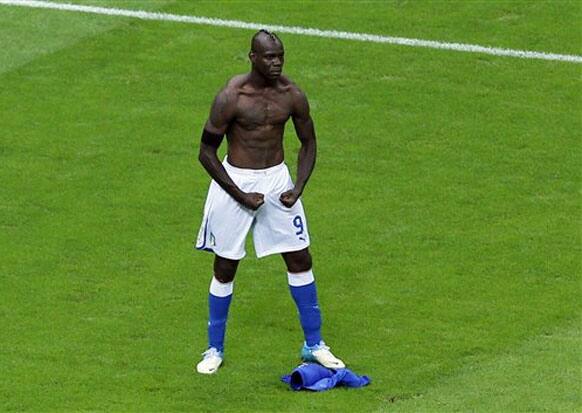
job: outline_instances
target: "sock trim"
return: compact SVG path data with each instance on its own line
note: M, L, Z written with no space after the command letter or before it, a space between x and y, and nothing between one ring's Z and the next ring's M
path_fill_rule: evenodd
M215 278L217 277L213 277L211 281L209 290L211 295L218 297L227 297L233 294L233 286L234 282L222 283Z
M288 282L290 286L295 287L301 287L310 284L314 282L314 275L311 269L305 272L296 273L292 273L288 272Z

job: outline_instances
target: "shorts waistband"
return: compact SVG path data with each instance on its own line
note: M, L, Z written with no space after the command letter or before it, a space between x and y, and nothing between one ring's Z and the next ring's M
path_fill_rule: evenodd
M226 156L222 164L229 173L233 173L238 174L259 176L263 175L267 175L278 172L286 167L285 163L283 162L277 165L270 167L262 169L258 169L242 168L236 167L228 163L228 158L227 160Z

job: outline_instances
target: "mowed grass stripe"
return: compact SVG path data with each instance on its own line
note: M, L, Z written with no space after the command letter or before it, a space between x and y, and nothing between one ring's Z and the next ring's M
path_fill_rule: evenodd
M121 25L128 24L127 21L120 20L104 19L97 16L77 16L70 14L54 14L49 17L44 10L36 10L2 7L0 14L3 23L0 27L0 37L12 40L4 42L0 52L0 73L17 68L33 60L38 57L73 45L86 37L93 36ZM164 0L149 4L143 4L144 9L154 10L170 3Z
M327 38L391 44L404 46L429 48L463 52L529 59L536 59L574 63L582 63L582 56L533 51L507 49L468 44L454 43L408 38L362 33L357 33L333 30L321 30L316 28L296 27L213 18L201 16L187 16L146 12L142 10L132 10L103 7L88 6L33 0L0 0L0 5L52 9L115 16L130 17L147 20L165 21L254 30L264 29L277 32Z
M394 399L392 405L387 405L383 411L404 412L432 411L436 412L465 411L485 412L498 411L509 412L534 411L574 412L579 410L582 404L582 376L579 371L582 360L582 337L580 329L580 319L526 340L523 344L492 359L467 365L454 376L443 381L423 394L412 395L408 400ZM555 388L561 388L561 397L556 397ZM516 387L514 383L527 383L527 385Z
M5 378L13 383L2 380L2 410L21 409L33 411L56 409L75 410L94 406L105 410L139 408L141 391L155 396L159 388L172 388L172 377L192 378L191 363L197 350L192 352L192 295L190 251L193 229L192 197L199 191L192 187L192 148L189 136L190 102L180 112L172 95L178 84L174 70L172 87L135 89L147 72L161 82L165 70L155 52L158 42L143 43L136 31L133 45L155 61L148 65L153 72L137 70L132 46L118 41L118 35L136 30L127 24L113 32L85 39L73 46L42 57L17 70L2 75L7 87L0 92L3 113L1 217L7 228L0 237L2 256L2 330L6 351L2 353ZM176 141L162 131L171 124L173 132L183 137ZM204 328L204 307L197 307L201 334ZM166 165L174 165L183 173L171 176ZM181 251L182 260L168 261L173 251ZM172 105L163 109L164 94ZM173 119L171 114L186 114L183 119ZM167 367L173 365L179 370L168 374ZM187 336L181 338L174 333L180 331ZM177 133L174 125L185 128ZM150 196L155 191L165 195ZM167 361L176 356L182 360Z

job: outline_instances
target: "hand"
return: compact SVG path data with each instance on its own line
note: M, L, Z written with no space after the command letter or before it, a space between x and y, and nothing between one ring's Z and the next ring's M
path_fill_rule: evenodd
M279 200L280 198L281 203L288 208L291 208L296 203L299 198L301 194L297 191L294 189L285 192L281 194Z
M244 194L239 202L245 207L253 210L257 210L260 206L264 204L264 194L252 192L250 193L244 193Z

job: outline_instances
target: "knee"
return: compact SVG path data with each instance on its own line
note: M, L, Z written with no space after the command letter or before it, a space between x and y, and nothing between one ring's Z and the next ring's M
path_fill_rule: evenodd
M287 267L288 272L292 273L296 273L308 271L312 268L312 258L309 250L305 249L297 252L289 253L285 254L285 260Z
M214 264L214 275L217 280L222 283L228 283L233 281L235 276L239 261L235 260L226 259L221 257L216 256Z

